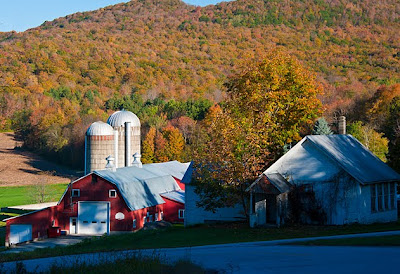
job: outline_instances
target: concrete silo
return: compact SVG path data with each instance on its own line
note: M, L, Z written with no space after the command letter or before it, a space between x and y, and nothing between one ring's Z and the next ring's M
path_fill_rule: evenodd
M85 175L95 170L104 169L107 162L106 159L109 155L114 155L114 130L109 124L99 121L91 124L89 128L87 129L85 139Z
M138 117L133 113L125 110L121 110L114 113L108 118L107 122L112 128L118 132L118 149L117 153L110 153L113 154L119 154L115 158L115 163L116 167L130 166L132 162L131 156L136 153L140 155L141 150L140 121ZM125 146L125 140L128 140L127 146ZM125 130L128 125L128 131ZM128 134L126 137L126 131Z

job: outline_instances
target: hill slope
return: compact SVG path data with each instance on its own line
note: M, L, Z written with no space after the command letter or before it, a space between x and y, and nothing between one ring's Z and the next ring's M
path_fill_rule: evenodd
M378 1L366 0L286 0L240 0L201 8L188 5L178 0L135 0L90 12L78 13L46 23L41 26L21 33L0 33L0 127L9 127L10 119L29 122L21 133L30 136L32 144L48 141L37 141L43 136L52 140L51 149L57 152L72 143L82 143L83 133L89 123L97 119L105 119L112 109L123 105L119 100L126 95L126 100L136 101L140 98L149 99L160 98L165 101L172 98L185 100L203 98L219 101L224 95L222 84L229 74L252 57L260 58L266 50L277 47L289 51L318 74L318 79L323 85L325 94L322 100L329 111L348 105L360 97L368 97L382 84L400 83L400 9L397 0ZM146 117L165 117L157 100L147 112ZM146 127L149 121L141 117ZM77 162L81 157L75 157L73 162Z

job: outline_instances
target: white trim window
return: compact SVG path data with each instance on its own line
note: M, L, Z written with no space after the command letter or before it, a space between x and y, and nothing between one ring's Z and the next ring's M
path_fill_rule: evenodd
M80 189L72 189L72 197L80 197Z
M178 218L180 219L184 219L185 214L185 210L183 209L179 209L178 212Z
M395 210L396 208L395 198L396 196L396 184L394 183L381 183L379 184L373 184L370 186L371 190L371 212L375 213L377 212L381 212L391 210Z
M116 198L117 196L117 194L116 190L112 189L110 190L109 191L109 197L112 198Z
M137 223L136 219L133 219L132 227L135 229L137 228Z
M163 212L160 212L159 215L159 220L162 221L163 219Z
M143 218L143 227L146 222L147 221L147 217L145 215Z

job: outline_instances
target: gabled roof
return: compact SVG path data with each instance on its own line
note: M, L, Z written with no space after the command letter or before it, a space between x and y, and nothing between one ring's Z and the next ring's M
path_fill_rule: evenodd
M277 173L272 173L266 174L264 173L260 175L258 179L249 186L246 190L246 192L263 193L268 193L269 189L270 189L269 185L267 185L268 182L273 186L275 190L271 192L284 193L289 192L291 185L280 173L276 172Z
M190 163L181 163L177 161L169 161L171 162L157 163L147 164L143 165L143 169L147 170L155 174L161 174L159 175L168 174L180 180L182 180L185 174L188 169Z
M344 170L361 184L367 184L385 182L393 182L400 181L400 175L383 162L351 135L310 135L305 137L294 147L263 173L268 174L274 172L283 172L284 175L296 177L300 172L311 177L315 176L316 180L323 176L327 177L336 173L339 167Z
M167 198L167 199L175 201L180 203L185 204L185 191L181 190L179 190L177 191L170 192L159 194L163 197Z
M170 162L166 163L143 165L143 168L133 167L135 166L119 168L115 171L107 170L98 170L93 172L93 173L106 180L112 183L117 187L124 199L128 207L132 210L137 210L142 208L154 206L165 203L160 194L163 193L181 190L179 186L173 177L173 174L179 177L187 165L175 161L174 163Z
M114 171L108 170L97 170L78 179L71 183L65 191L58 204L60 204L69 188L71 184L81 180L81 179L94 174L108 181L117 187L130 210L136 210L165 203L160 194L175 191L182 191L174 178L181 180L189 167L189 163L181 163L177 161L171 161L171 162L148 164L143 165L142 168L132 166L128 167L118 168Z

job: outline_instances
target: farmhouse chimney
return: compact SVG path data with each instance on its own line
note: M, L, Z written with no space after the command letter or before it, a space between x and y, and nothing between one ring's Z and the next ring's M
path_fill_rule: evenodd
M338 128L338 133L341 134L346 134L346 118L345 116L341 116L339 117Z
M142 163L140 159L141 159L141 155L140 154L136 152L133 156L134 159L132 163L132 166L135 166L139 168L142 168Z
M106 169L111 171L114 172L116 171L116 168L114 164L114 157L113 157L110 155L106 158L107 162L107 163L105 167Z
M131 122L125 122L125 167L127 167L131 165L130 159L131 147Z

